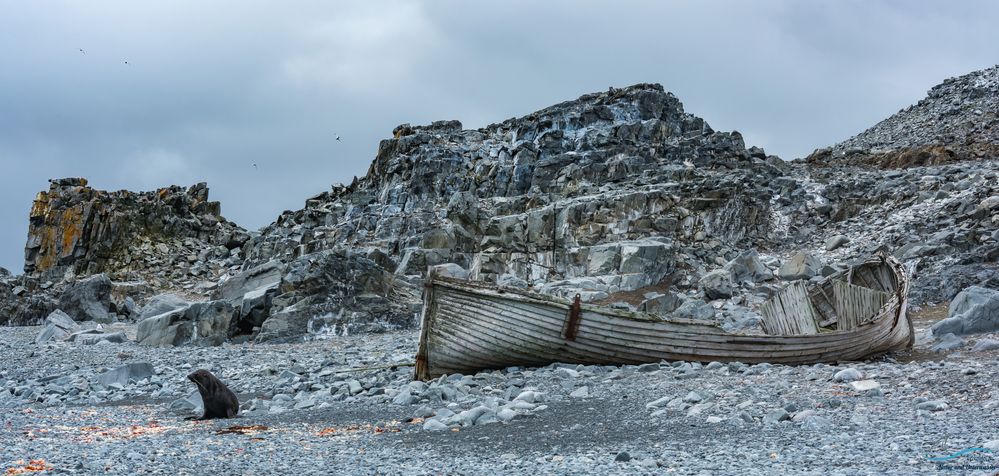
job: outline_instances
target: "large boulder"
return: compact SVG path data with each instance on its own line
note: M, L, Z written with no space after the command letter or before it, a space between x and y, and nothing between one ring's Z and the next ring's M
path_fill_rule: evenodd
M64 340L68 339L70 335L78 330L80 326L70 317L65 313L57 309L45 318L45 326L39 333L36 338L35 342L39 344L54 340Z
M431 267L432 272L439 276L463 280L468 279L469 274L468 271L463 268L459 265L454 263L445 263L437 265Z
M698 282L706 298L711 300L718 299L726 299L732 297L735 292L735 284L732 279L732 275L728 270L720 269L708 273Z
M823 266L822 261L816 257L804 251L799 251L779 268L778 275L782 280L790 281L793 280L806 280L819 274Z
M949 309L949 317L933 325L931 329L935 336L942 336L948 334L963 335L979 333L986 333L999 331L999 291L972 285L958 294L951 303Z
M716 318L716 313L713 307L709 304L699 299L687 299L678 308L674 310L672 316L678 318L705 321L714 321Z
M844 235L835 235L825 240L824 246L827 251L832 251L850 242L850 239Z
M648 293L638 307L639 311L645 312L658 315L669 315L683 304L686 299L682 296L668 291L666 294L652 293Z
M220 285L216 299L235 300L239 300L247 293L263 288L270 288L279 284L285 271L285 265L276 260L273 260L242 272L232 277Z
M189 302L183 298L174 294L167 293L154 296L149 299L139 312L139 321L141 321L154 316L158 316L172 311L185 309L190 306Z
M59 308L76 321L85 321L90 320L100 323L109 323L113 321L109 313L111 297L111 293L113 286L109 277L105 274L99 274L72 283L62 294L59 301Z
M142 345L155 346L210 345L220 345L229 337L236 309L226 301L207 301L209 302L192 303L188 307L171 310L163 314L145 319L139 323L136 337L136 341Z
M271 315L262 325L256 338L256 342L278 342L290 340L303 336L308 332L313 332L318 329L310 329L310 325L316 313L312 306L316 300L313 296L290 305Z
M279 289L284 275L287 269L286 264L273 260L237 274L221 285L216 295L220 299L228 302L236 308L237 314L231 322L231 335L240 334L249 334L257 330L270 317L273 298L280 293Z
M334 326L346 332L374 332L409 326L414 323L414 312L408 300L419 294L403 281L361 254L341 249L333 249L302 256L289 264L279 289L279 294L273 297L270 315L260 326L259 340L283 339L295 336L303 336L310 332L310 326Z
M762 263L756 250L749 250L739 254L738 256L727 263L724 268L730 272L733 280L736 283L746 282L755 283L774 279L774 275L770 269Z

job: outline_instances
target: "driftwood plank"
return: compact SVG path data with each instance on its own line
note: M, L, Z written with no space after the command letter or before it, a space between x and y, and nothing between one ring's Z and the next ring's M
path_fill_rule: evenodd
M835 281L833 284L835 305L838 318L838 326L840 330L851 330L855 329L877 315L879 309L885 305L892 295L879 291L861 286L852 285L842 281Z
M770 335L811 335L819 333L815 318L815 312L810 301L804 281L797 281L775 295L762 306L763 327L765 332Z

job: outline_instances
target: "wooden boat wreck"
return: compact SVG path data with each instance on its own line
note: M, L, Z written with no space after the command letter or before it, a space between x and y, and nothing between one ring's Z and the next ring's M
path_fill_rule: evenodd
M807 288L803 280L792 284L773 296L761 307L763 334L740 334L726 331L714 323L605 308L567 300L541 294L431 275L426 282L420 339L415 366L415 379L425 380L445 374L468 373L512 366L541 366L556 362L591 364L638 364L665 360L763 362L794 364L855 360L912 346L914 338L912 324L905 312L909 281L903 265L891 256L881 253Z

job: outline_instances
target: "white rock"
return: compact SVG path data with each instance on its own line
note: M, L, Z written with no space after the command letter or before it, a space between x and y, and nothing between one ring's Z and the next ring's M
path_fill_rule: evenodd
M881 388L880 384L874 380L860 380L851 382L850 385L854 391L863 392Z
M585 398L589 396L589 390L587 386L583 386L571 392L569 396L572 398Z
M436 419L429 419L424 422L423 429L429 431L442 431L450 429L448 426Z
M646 404L646 408L649 409L656 408L660 408L665 406L671 401L671 397L667 396Z

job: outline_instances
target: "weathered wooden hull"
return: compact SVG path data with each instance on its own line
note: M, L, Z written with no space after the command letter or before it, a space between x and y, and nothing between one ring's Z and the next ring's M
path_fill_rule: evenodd
M556 362L591 364L636 364L666 360L763 362L797 364L861 359L873 355L909 347L913 339L912 326L906 314L906 299L909 283L901 264L892 258L880 256L866 265L888 267L874 270L885 276L883 288L893 296L870 319L850 330L822 332L810 335L744 335L727 332L713 324L697 321L664 318L642 313L621 311L588 305L581 305L576 335L570 339L565 338L566 323L572 304L567 301L539 294L432 276L427 281L415 377L423 380L444 374L467 373L513 366L541 366ZM820 297L815 303L817 319L835 320ZM820 295L828 281L814 288L813 295ZM828 278L845 280L846 274Z

